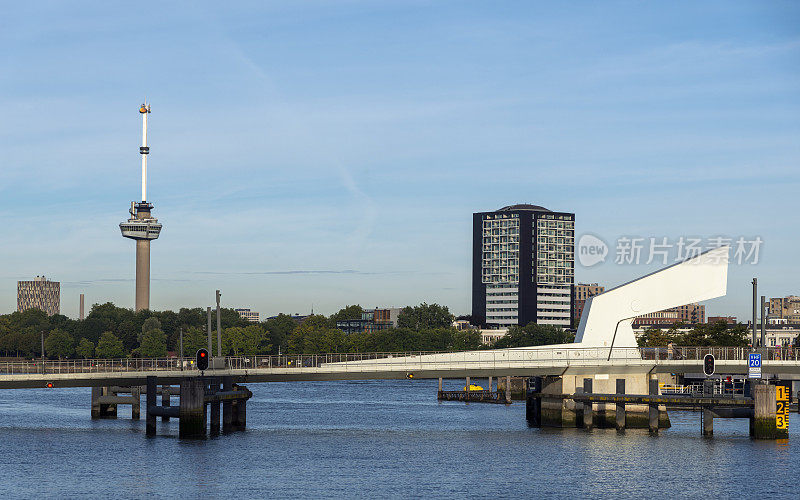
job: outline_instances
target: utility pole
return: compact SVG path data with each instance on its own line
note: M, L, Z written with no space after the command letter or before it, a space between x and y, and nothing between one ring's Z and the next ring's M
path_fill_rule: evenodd
M753 291L752 329L752 345L754 348L757 346L756 331L757 299L757 278L754 277L752 281Z
M183 330L181 326L179 332L179 337L180 351L179 360L181 371L183 371L183 358L184 354L183 343Z
M765 328L765 296L761 296L761 345L766 347Z
M220 290L216 290L216 303L217 325L217 356L221 357L221 322L220 299L221 295Z
M212 333L211 327L212 323L211 316L211 308L209 305L207 308L207 328L208 346L209 356L212 352Z
M42 331L41 334L41 356L42 374L45 374L45 357L44 336L44 331Z

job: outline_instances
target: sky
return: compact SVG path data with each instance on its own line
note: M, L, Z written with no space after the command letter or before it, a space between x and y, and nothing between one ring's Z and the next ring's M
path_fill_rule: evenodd
M614 286L661 267L661 262L615 263L620 238L667 239L760 238L758 260L729 266L728 296L706 302L708 314L750 317L752 277L759 277L759 293L771 297L800 294L797 257L800 174L800 3L787 1L559 2L401 1L169 2L13 2L0 18L0 103L4 112L0 125L0 218L4 227L0 256L0 314L16 309L16 281L42 275L61 282L61 313L77 318L80 292L89 304L106 302L134 306L134 242L120 236L118 224L127 218L130 201L140 198L141 101L151 102L148 198L164 228L151 253L151 309L212 306L215 288L222 290L223 307L250 307L265 316L280 313L334 312L348 303L371 307L438 302L457 314L470 313L471 214L519 202L576 214L576 235L593 234L609 245L607 261L588 267L576 265L576 280Z

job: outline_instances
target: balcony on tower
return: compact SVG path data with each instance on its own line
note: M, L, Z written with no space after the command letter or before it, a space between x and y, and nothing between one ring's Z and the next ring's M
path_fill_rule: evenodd
M157 219L151 216L151 212L153 205L147 202L132 202L130 210L131 217L127 221L120 223L120 229L123 237L139 240L153 240L159 237L162 226Z

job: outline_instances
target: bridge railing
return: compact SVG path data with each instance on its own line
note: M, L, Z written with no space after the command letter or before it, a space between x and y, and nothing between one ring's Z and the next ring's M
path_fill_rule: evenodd
M800 357L798 350L791 347L760 348L755 350L737 347L659 347L655 348L574 348L552 349L521 349L457 352L430 351L357 353L336 353L305 355L230 356L225 358L225 367L229 369L318 368L324 365L341 364L361 367L378 365L409 366L416 369L445 362L434 355L448 354L447 362L464 365L493 363L499 366L528 365L539 362L558 362L567 365L575 365L606 360L639 360L667 363L685 361L701 361L706 354L713 354L718 361L746 361L751 352L761 352L763 361L799 361ZM117 359L32 360L0 362L0 374L57 374L174 371L197 370L190 358L125 358Z

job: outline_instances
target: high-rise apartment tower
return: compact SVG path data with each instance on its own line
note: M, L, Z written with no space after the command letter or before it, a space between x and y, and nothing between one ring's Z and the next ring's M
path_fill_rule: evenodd
M573 326L574 290L574 213L553 212L540 206L525 204L506 206L494 212L473 213L473 244L472 309L473 321L490 326L526 325L530 323L547 324L568 328Z

